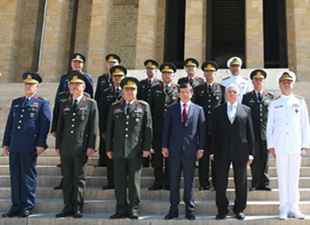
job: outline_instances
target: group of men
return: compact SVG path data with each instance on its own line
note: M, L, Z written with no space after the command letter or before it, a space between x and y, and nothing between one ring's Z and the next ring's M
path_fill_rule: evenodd
M296 78L295 74L289 70L278 74L277 79L282 94L277 99L263 89L267 74L264 70L258 69L251 72L250 77L254 86L252 91L250 80L241 76L242 59L235 57L230 58L226 63L232 75L223 79L222 85L214 81L219 66L213 61L205 61L201 67L206 81L196 75L199 64L195 58L189 58L184 61L186 77L179 79L178 84L173 83L176 71L175 65L171 63L158 64L155 60L145 60L147 78L140 81L133 77L127 77L127 69L120 65L121 59L116 53L105 56L109 72L98 77L96 92L93 99L93 84L92 77L81 70L87 58L79 53L74 53L70 58L72 70L61 77L55 100L51 132L56 139L56 152L60 157L63 180L58 188L63 188L64 208L56 217L72 216L80 219L83 215L84 192L86 187L86 171L88 157L94 154L97 134L100 133L100 141L98 166L107 166L108 183L101 189L115 189L116 213L109 218L113 219L124 218L137 219L140 200L140 180L142 167L149 167L151 158L154 169L155 182L148 190L153 191L163 189L170 190L170 209L164 219L172 219L179 216L178 208L181 173L183 170L184 182L184 199L187 219L194 220L194 176L197 158L199 161L199 190L210 190L209 170L211 161L212 184L216 193L217 219L224 219L228 212L228 200L226 196L229 167L233 165L236 197L233 209L237 219L243 220L247 199L247 165L251 164L252 180L250 191L260 190L271 191L269 185L268 166L269 152L275 157L279 181L280 219L286 219L289 215L301 219L305 217L298 209L299 196L298 187L300 160L307 153L309 144L308 113L305 101L291 92ZM12 101L3 140L3 152L9 156L12 194L12 208L2 217L11 217L19 215L26 217L30 215L35 203L36 173L36 158L47 148L46 141L51 119L50 107L48 100L38 97L36 92L42 79L38 73L26 72L23 76L25 87L25 96ZM162 74L162 81L155 77L158 68ZM151 148L155 152L150 159Z

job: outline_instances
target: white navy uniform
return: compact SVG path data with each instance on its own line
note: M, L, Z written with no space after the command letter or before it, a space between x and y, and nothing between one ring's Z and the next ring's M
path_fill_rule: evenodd
M276 167L278 175L279 196L280 202L280 206L279 208L281 212L290 213L298 213L299 212L298 202L300 197L298 188L299 180L299 174L301 158L301 152L302 148L309 148L309 127L308 112L306 104L303 98L291 94L287 96L283 94L270 103L267 126L267 143L268 149L273 148L275 149L276 159Z
M231 84L236 84L240 91L240 95L238 101L240 103L242 103L242 99L244 94L252 90L251 83L249 79L245 78L240 75L236 76L232 75L231 76L223 79L222 82L226 87L226 88Z

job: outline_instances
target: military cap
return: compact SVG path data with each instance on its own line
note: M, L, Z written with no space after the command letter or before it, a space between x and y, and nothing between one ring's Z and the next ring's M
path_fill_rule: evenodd
M42 77L37 73L32 72L28 71L29 72L25 72L22 76L23 82L26 83L35 83L37 84L42 82Z
M155 60L149 59L144 62L144 66L147 68L158 68L159 65Z
M264 70L260 69L255 69L257 70L252 71L250 75L251 80L255 79L256 78L261 78L266 79L267 75L267 74Z
M294 73L291 71L282 71L284 72L280 72L277 76L277 82L279 82L279 83L283 80L292 80L294 82L296 81L296 77L295 73Z
M216 62L212 61L207 61L202 64L201 69L204 71L211 71L209 70L213 71L217 71L218 69L218 64Z
M86 62L86 59L84 55L79 53L75 53L70 56L70 61L80 61L84 63Z
M108 54L106 57L106 62L116 62L120 63L121 61L120 57L118 55L114 54Z
M123 89L128 87L132 87L136 89L139 87L139 80L134 77L127 77L123 79L120 84Z
M227 62L227 67L229 68L233 65L239 65L241 68L242 64L242 60L238 57L234 56L235 57L231 57Z
M113 76L114 75L124 75L124 77L127 73L127 72L126 68L120 65L115 65L117 66L113 66L110 70L110 74Z
M176 66L172 63L166 62L160 65L160 70L162 73L165 72L170 72L175 73L177 69L176 70Z
M67 74L67 79L68 79L70 83L84 83L86 86L89 82L89 81L87 77L85 75L78 71L73 70L68 73Z
M190 66L194 66L199 67L199 64L197 60L193 58L188 58L184 61L184 65L185 67Z

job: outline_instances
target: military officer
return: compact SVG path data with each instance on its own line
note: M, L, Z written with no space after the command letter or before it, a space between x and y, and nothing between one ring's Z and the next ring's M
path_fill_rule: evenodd
M179 99L178 94L178 86L172 82L175 75L176 69L175 65L171 63L164 63L160 66L160 70L162 73L162 78L164 83L156 86L152 88L151 95L150 104L152 113L153 121L153 133L154 131L153 140L153 148L155 152L153 156L154 158L154 171L155 181L152 187L149 188L149 190L157 190L165 188L165 189L170 190L170 186L169 167L168 160L169 159L165 158L165 169L163 172L163 155L161 154L162 146L161 147L162 139L162 133L164 120L167 110L168 106L177 103Z
M112 105L109 113L106 137L106 148L108 157L114 160L114 177L115 195L117 203L116 208L116 213L109 218L116 219L124 217L128 217L131 219L138 219L137 211L138 211L140 200L140 181L143 159L142 157L148 156L151 147L152 131L152 125L151 112L148 103L142 100L137 100L136 98L139 82L136 78L130 77L126 77L120 82L123 89L124 96L124 100L116 102ZM127 201L127 184L129 191L129 204Z
M111 107L111 106L115 101L123 99L123 92L121 86L120 87L121 79L122 81L127 73L127 72L126 68L120 65L116 65L111 68L110 71L114 85L114 87L110 87L103 91L102 95L100 99L100 108L99 110L101 114L100 126L100 133L104 140L106 139L106 132L108 120L109 111ZM113 163L113 159L107 159L107 172L108 184L102 187L103 190L114 189L114 184Z
M264 70L258 69L251 72L250 77L254 86L254 90L243 95L242 103L250 107L251 109L252 117L255 139L255 153L253 163L249 166L251 166L252 178L252 185L250 191L258 190L262 190L271 191L269 184L268 166L269 164L269 151L267 150L266 135L266 130L268 114L268 110L270 102L274 97L272 94L263 90L267 74Z
M187 58L184 62L185 69L188 76L186 77L181 78L178 80L178 84L187 83L188 83L194 88L199 85L204 83L204 79L196 76L195 77L197 69L199 66L199 64L197 60L193 58Z
M86 59L84 55L80 53L75 53L70 56L70 58L71 66L72 70L78 71L85 75L87 78L88 79L88 83L85 89L85 93L86 91L91 97L92 99L93 95L93 79L90 75L83 72L82 71L83 66L86 61ZM61 77L58 88L56 94L55 98L56 100L57 96L60 92L66 91L65 92L69 91L68 84L68 82L67 75L65 74L61 76Z
M146 71L148 78L141 80L140 79L140 84L138 90L137 98L145 101L149 103L150 103L151 88L155 86L163 83L162 81L158 80L155 76L157 69L159 65L155 60L149 59L144 62L144 66L146 67ZM143 167L149 167L149 157L147 157L143 159ZM152 159L152 163L153 165L153 161Z
M289 215L298 219L304 219L305 217L299 210L298 204L300 197L298 188L299 180L299 175L301 159L307 152L309 147L309 125L308 112L305 100L301 97L297 96L292 93L293 86L296 79L296 75L290 71L279 72L277 77L277 81L281 90L281 96L270 102L267 126L267 145L268 149L275 159L278 178L279 196L280 204L279 211L280 209L279 219L283 220L287 219Z
M242 61L239 57L233 56L235 57L231 57L227 62L227 66L229 69L231 73L231 75L230 76L225 78L222 80L222 84L224 84L227 88L231 83L236 84L239 89L240 93L240 95L238 101L240 104L242 101L243 95L248 92L251 91L251 84L249 79L240 75L242 65Z
M11 217L19 215L22 217L28 217L34 208L36 196L36 185L37 175L36 168L37 156L43 153L47 146L46 141L50 126L51 114L49 101L38 96L36 92L42 80L39 74L31 72L27 72L22 75L24 83L25 96L13 100L7 120L3 141L3 152L5 155L9 155L10 177L11 185L11 197L12 205L9 211L1 216L4 217Z
M217 63L213 61L207 61L202 64L201 68L207 81L201 85L197 86L194 91L194 103L195 103L203 107L206 120L206 124L207 130L204 153L203 157L199 159L199 178L200 186L199 190L209 190L210 185L209 178L209 165L210 163L209 154L211 139L212 129L213 115L213 111L216 106L224 103L226 100L225 94L226 90L225 86L214 81L218 67ZM211 160L212 176L212 183L215 189L216 179L216 169L215 162Z
M97 84L97 86L95 96L95 100L97 101L99 112L99 127L101 123L102 118L103 119L100 106L101 99L103 99L102 95L104 91L105 90L110 87L114 87L114 85L112 77L113 77L110 72L110 69L114 66L118 65L121 61L121 59L118 55L114 54L108 54L106 57L107 68L109 72L98 77ZM96 166L100 167L105 166L107 166L108 157L106 156L105 147L105 140L101 135L100 137L99 154L99 158L98 163Z
M73 71L67 75L71 84L72 98L61 103L56 133L56 151L61 160L61 171L64 179L63 184L63 193L65 206L60 214L56 214L56 217L65 217L71 215L75 218L81 218L83 214L84 193L86 185L86 170L88 157L95 153L96 138L98 131L98 111L96 101L86 97L82 94L89 80L82 74L77 71Z

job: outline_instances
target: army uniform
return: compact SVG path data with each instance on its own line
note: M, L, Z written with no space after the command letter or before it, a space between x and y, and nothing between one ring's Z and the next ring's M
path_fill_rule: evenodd
M194 103L195 103L203 107L206 120L206 127L207 131L203 158L199 159L199 176L200 188L203 190L208 190L210 185L209 178L209 166L210 162L209 155L212 131L213 115L213 111L215 107L226 102L225 91L226 93L226 87L223 85L216 82L212 82L212 85L206 82L201 85L197 86L194 90ZM216 63L211 61L208 61L202 65L202 71L210 70L217 71L218 67ZM215 162L213 161L211 162L212 174L212 183L215 189L216 179L216 169ZM210 90L209 85L211 85L211 89Z
M142 151L149 151L151 147L152 131L152 124L150 107L144 100L133 100L129 113L127 113L127 100L123 100L118 102L113 103L110 109L108 120L106 138L106 148L107 152L113 152L114 168L114 177L115 195L117 203L116 210L116 215L123 216L135 214L139 208L140 198L140 180L143 160L142 155ZM121 85L124 89L124 84L127 84L131 82L138 86L138 79L130 77L122 80ZM129 190L128 203L127 200L127 185ZM121 217L113 217L117 219ZM126 182L128 176L128 183Z
M62 213L56 215L56 217L63 217L78 212L82 213L84 200L84 193L86 185L86 172L88 156L87 155L87 148L95 149L97 133L98 133L98 113L97 104L95 100L86 97L82 94L81 98L76 107L74 107L74 101L73 97L61 103L56 134L56 149L59 149L61 161L61 170L63 177L63 192L65 207ZM78 82L74 76L69 82Z
M273 94L263 91L260 92L261 99L259 99L257 95L257 91L253 90L253 91L246 93L243 97L242 103L250 107L251 111L253 124L255 139L255 152L254 159L250 166L251 166L252 178L252 188L249 190L272 190L268 187L269 185L269 177L268 173L269 161L269 152L267 148L266 137L266 129L268 116L268 112L270 101L274 98ZM251 79L260 78L266 78L266 73L262 70L256 70L251 73Z
M11 106L8 116L3 139L3 146L9 146L9 161L11 188L11 197L12 205L10 211L1 217L11 217L23 213L22 217L27 217L34 208L36 196L36 187L37 173L36 169L37 155L36 147L41 147L45 149L48 147L46 143L47 135L49 131L51 116L49 101L35 94L27 98L26 96L13 100ZM39 83L43 80L37 73L27 72L22 76L25 83Z
M183 83L188 83L194 88L198 86L199 85L204 83L204 79L199 77L193 76L195 77L190 78L189 76L178 79L178 83L179 85ZM184 65L185 67L190 66L200 67L198 61L192 58L189 58L184 61Z

